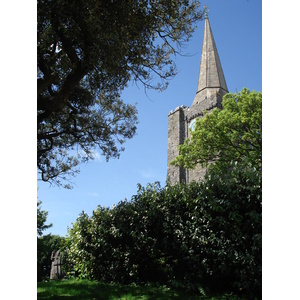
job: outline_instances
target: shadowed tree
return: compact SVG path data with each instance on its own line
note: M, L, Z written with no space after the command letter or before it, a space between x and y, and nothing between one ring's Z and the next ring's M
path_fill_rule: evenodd
M125 0L112 1L102 0L79 0L75 1L59 0L39 0L37 7L37 145L37 164L39 176L42 180L61 185L64 180L78 172L78 164L94 158L94 154L97 148L106 159L117 158L124 149L122 145L125 141L135 135L137 122L136 106L124 103L120 97L122 91L130 81L140 82L147 89L152 88L164 91L169 81L176 73L176 67L170 56L180 53L182 44L188 41L194 29L195 22L203 17L203 11L200 10L198 1L158 0L153 1ZM64 187L71 187L68 183Z

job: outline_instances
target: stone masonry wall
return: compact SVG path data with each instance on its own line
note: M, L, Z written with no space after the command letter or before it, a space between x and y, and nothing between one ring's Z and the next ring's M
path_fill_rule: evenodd
M189 125L194 119L199 119L203 118L203 111L210 111L216 107L217 107L221 108L222 98L221 94L215 93L210 97L203 99L200 103L194 102L191 108L187 111L187 115L186 118ZM196 165L194 169L191 169L187 170L186 183L189 183L193 181L198 181L204 178L207 169L204 167L199 166L201 165ZM191 133L189 129L187 137L191 138Z
M168 156L167 179L171 184L179 183L189 183L193 181L198 181L204 178L207 169L198 165L193 169L187 170L182 167L175 167L168 164L180 154L177 148L178 144L183 144L186 138L191 137L189 126L193 120L203 117L203 111L211 111L214 107L222 108L222 94L216 91L208 97L201 95L203 99L193 102L193 105L189 108L184 106L178 107L173 111L170 112L168 116Z
M167 180L172 184L179 182L186 182L186 170L182 167L176 167L168 164L173 160L180 154L177 148L178 145L183 143L186 137L187 128L185 118L185 112L187 108L184 106L175 108L175 112L171 111L168 116L168 157L167 176Z

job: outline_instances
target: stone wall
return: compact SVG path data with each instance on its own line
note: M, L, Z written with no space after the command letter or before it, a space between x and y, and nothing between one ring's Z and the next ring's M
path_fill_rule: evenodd
M222 108L222 97L224 93L218 89L214 89L213 93L201 93L196 96L191 108L185 106L177 107L175 111L171 111L168 116L168 155L167 178L168 181L171 185L177 183L189 183L193 181L198 181L204 178L207 169L197 165L193 170L187 170L182 167L175 167L168 164L179 155L178 145L183 144L186 138L191 137L189 126L193 120L203 117L203 111L210 111L216 107Z
M188 108L184 106L176 107L175 111L171 111L168 116L168 157L167 176L167 180L172 184L179 182L186 182L186 170L182 167L176 167L168 164L173 160L180 154L177 148L178 145L183 143L186 137L187 128L186 123L185 116L185 112Z
M214 93L208 93L206 94L198 93L195 98L192 105L188 110L186 113L187 121L190 123L193 119L198 118L203 116L203 112L205 111L209 111L216 107L220 108L221 110L222 106L222 100L223 94L221 90L215 90Z

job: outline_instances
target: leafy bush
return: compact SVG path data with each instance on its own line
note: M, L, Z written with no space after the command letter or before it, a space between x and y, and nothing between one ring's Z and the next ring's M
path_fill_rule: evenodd
M138 185L138 193L129 201L121 201L111 209L98 206L91 217L83 212L69 231L64 250L67 268L76 276L87 277L108 282L133 283L156 283L165 284L191 291L198 291L203 293L231 291L245 293L249 299L256 297L260 298L261 288L261 174L249 165L233 164L226 173L212 167L203 183L160 187L159 183L149 184L145 187Z

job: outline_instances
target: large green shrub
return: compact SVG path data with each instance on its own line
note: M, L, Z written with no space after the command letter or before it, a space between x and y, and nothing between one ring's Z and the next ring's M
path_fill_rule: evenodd
M217 168L212 167L202 187L203 194L203 198L199 204L202 208L198 215L203 217L199 227L207 226L207 234L205 251L204 270L206 271L205 278L205 282L213 289L220 288L221 290L226 289L228 286L237 291L247 292L249 299L254 295L261 295L261 257L262 244L261 175L261 171L254 168L249 164L244 162L243 164L239 164L231 163L231 168L224 172Z
M91 221L86 213L82 212L77 219L75 223L72 228L68 228L68 236L65 240L62 251L63 251L63 267L67 275L71 277L75 277L84 278L89 277L89 272L93 258L91 254L91 247L92 247L90 230L91 228Z
M187 290L216 292L229 291L246 293L249 298L260 297L261 289L261 178L260 173L249 165L233 164L225 174L216 168L211 168L204 182L185 185L166 186L162 189L158 183L146 187L138 186L138 193L129 201L120 201L113 209L98 207L90 218L83 212L69 231L64 251L69 270L80 276L86 276L99 280L126 283L134 282L139 283L154 282L171 285Z

